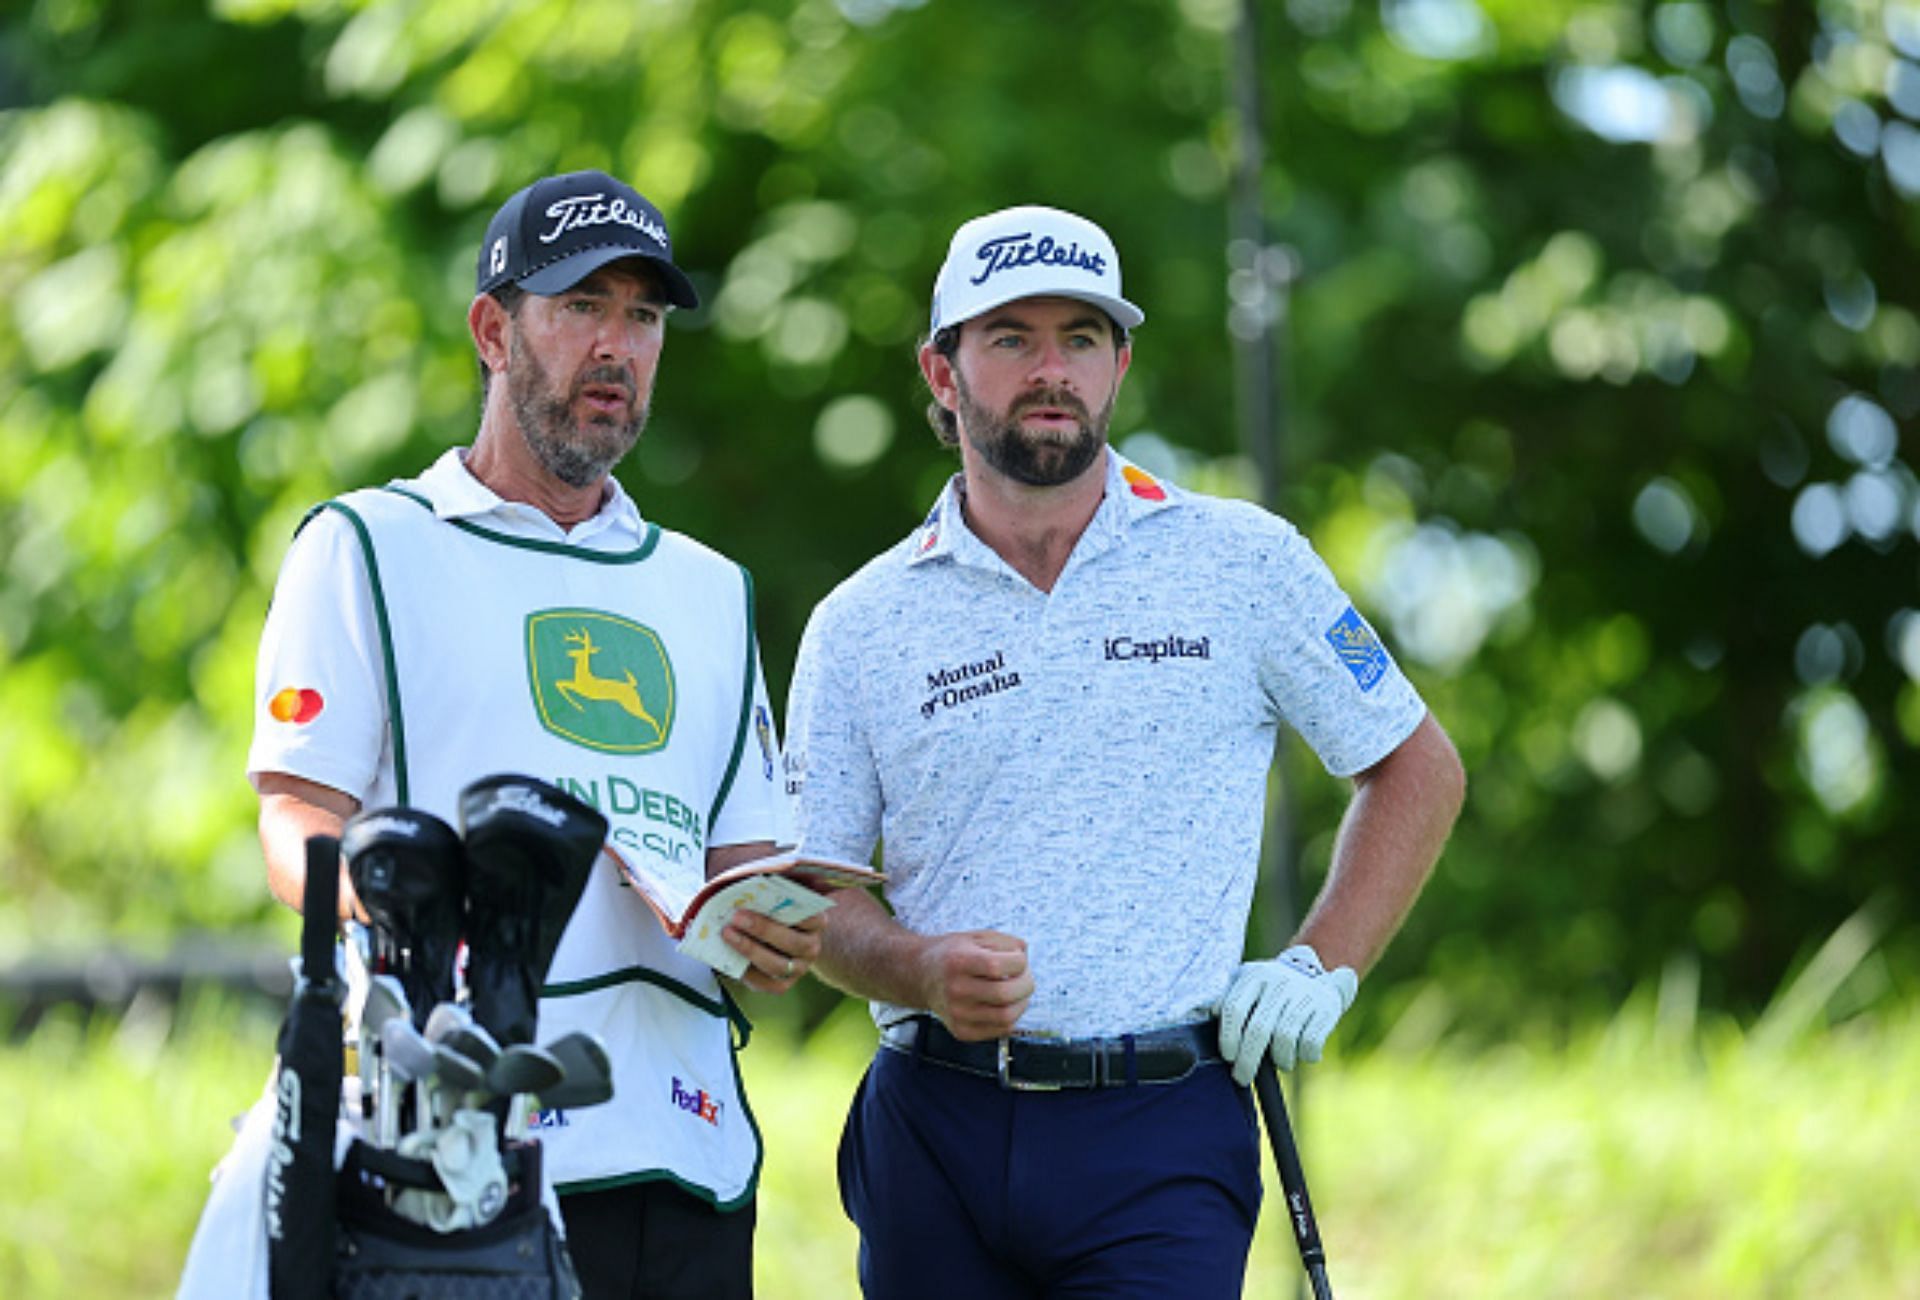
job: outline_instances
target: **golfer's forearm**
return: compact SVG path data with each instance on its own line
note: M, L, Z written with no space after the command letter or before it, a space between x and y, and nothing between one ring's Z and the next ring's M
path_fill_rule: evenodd
M852 996L924 1009L926 1002L919 973L925 939L897 923L874 897L856 890L845 890L836 899L836 905L826 913L826 924L815 972L828 983Z
M1310 944L1327 966L1346 965L1363 974L1380 956L1416 900L1440 854L1464 801L1465 777L1456 752L1440 726L1429 716L1400 748L1356 782L1356 790L1337 836L1328 880L1300 932L1299 941Z

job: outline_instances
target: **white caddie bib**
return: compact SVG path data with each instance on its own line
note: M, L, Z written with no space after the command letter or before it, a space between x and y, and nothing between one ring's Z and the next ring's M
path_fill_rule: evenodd
M324 505L350 521L363 549L380 632L398 800L456 823L458 791L481 776L511 771L545 779L599 809L610 821L609 843L630 859L703 864L708 834L743 763L761 761L753 733L756 672L751 580L739 566L690 539L653 527L631 552L601 552L505 535L464 519L439 520L425 499L394 486L354 492ZM733 1008L710 967L679 956L652 913L603 854L558 948L540 1003L539 1040L582 1029L602 1036L614 1061L615 1098L601 1106L542 1114L538 1126L549 1175L561 1193L665 1178L726 1209L753 1195L762 1148L734 1063Z

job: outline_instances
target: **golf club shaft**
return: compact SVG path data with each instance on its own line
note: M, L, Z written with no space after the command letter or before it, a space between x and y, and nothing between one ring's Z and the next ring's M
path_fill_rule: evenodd
M1264 1060L1256 1074L1255 1091L1266 1126L1290 1221L1316 1300L1334 1300L1325 1266L1325 1257L1286 1106L1275 1068L1271 1060Z

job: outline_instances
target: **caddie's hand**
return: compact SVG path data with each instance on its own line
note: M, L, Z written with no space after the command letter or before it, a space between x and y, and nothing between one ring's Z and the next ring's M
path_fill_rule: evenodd
M1010 1035L1035 991L1024 940L997 931L969 931L933 936L922 950L923 1004L961 1041L986 1041Z
M794 987L818 959L826 915L817 914L790 926L744 908L736 908L722 931L723 941L749 958L749 965L740 979L750 987L761 992L782 993Z
M1244 963L1236 973L1219 1007L1221 1054L1231 1064L1234 1081L1242 1086L1251 1085L1263 1057L1269 1053L1280 1070L1291 1070L1297 1062L1319 1062L1327 1038L1357 994L1358 978L1352 969L1342 966L1328 973L1310 945L1295 945L1273 960Z
M371 925L371 919L364 905L358 898L343 856L339 872L338 895L338 906L339 920L343 922L354 921L364 925Z

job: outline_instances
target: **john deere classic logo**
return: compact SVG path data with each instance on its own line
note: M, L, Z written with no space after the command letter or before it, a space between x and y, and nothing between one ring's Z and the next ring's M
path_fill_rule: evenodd
M647 753L664 747L671 729L674 703L674 676L664 646L653 630L621 617L593 610L561 609L532 613L527 618L527 640L530 683L537 713L547 730L590 749L623 754Z

